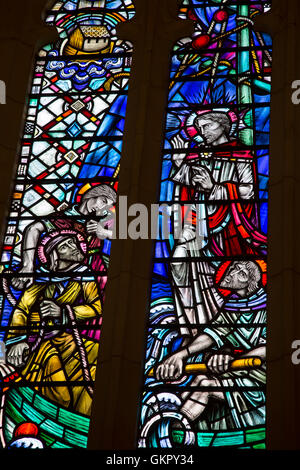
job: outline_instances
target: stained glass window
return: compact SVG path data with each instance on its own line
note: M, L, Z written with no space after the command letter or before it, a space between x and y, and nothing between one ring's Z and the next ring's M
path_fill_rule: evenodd
M86 447L102 320L116 198L132 52L132 45L116 37L116 26L134 17L134 6L131 0L63 0L54 2L46 16L47 24L56 26L59 36L57 42L45 46L37 53L14 186L1 258L0 329L0 345L5 344L6 358L3 350L0 358L0 426L0 447L48 447L53 448Z
M254 18L270 10L270 1L256 1L182 0L179 18L195 21L194 37L178 40L172 52L169 91L161 169L159 231L154 245L151 293L148 315L148 332L145 356L145 375L139 425L139 447L168 448L179 446L212 447L265 448L265 424L266 272L269 157L269 130L271 75L271 39L269 35L254 31Z

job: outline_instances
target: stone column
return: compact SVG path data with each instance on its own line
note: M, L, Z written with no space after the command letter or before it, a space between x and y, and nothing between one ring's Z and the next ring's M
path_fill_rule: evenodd
M142 384L142 366L146 337L146 315L150 286L151 263L153 240L113 240L109 278L104 309L104 319L96 381L96 385L89 438L89 449L134 449L136 441L136 430L138 415L138 408ZM182 21L177 17L178 8L178 0L135 0L136 18L120 28L117 35L134 43L133 67L130 82L124 143L121 164L119 194L128 196L128 206L135 203L144 203L150 209L150 205L157 202L160 176L161 152L168 92L170 55L173 45L179 37L189 36L193 30L192 22Z

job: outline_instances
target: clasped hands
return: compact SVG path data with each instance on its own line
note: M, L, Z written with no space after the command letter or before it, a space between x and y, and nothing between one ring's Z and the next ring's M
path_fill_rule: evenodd
M194 167L192 168L198 172L193 176L192 181L192 182L194 186L199 185L203 191L211 191L214 186L215 183L212 176L209 171L205 168L201 167Z

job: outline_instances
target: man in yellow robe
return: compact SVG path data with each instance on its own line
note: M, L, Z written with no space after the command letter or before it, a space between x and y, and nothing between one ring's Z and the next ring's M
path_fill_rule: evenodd
M83 243L80 244L80 235L70 231L65 231L52 233L41 248L44 257L53 273L49 276L49 270L46 277L37 279L35 283L24 292L13 314L10 324L10 328L6 343L8 351L7 360L11 365L21 368L21 375L27 381L34 383L35 388L45 397L65 407L86 415L90 414L92 395L92 383L95 378L96 365L98 354L98 347L97 343L81 336L80 329L86 329L85 320L96 318L102 313L101 303L97 285L84 264ZM85 381L84 385L80 384Z

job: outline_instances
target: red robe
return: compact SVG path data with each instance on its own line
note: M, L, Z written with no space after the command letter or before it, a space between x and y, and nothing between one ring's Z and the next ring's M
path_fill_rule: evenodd
M217 184L226 187L227 197L223 204L218 204L214 213L208 217L208 228L210 241L209 246L213 255L222 257L241 256L249 254L260 255L266 254L267 237L258 229L257 202L253 199L242 199L239 194L238 183L229 181L218 181ZM253 182L254 189L258 184L255 164L253 161L253 154L248 150L234 150L239 144L235 141L223 145L226 149L215 151L212 159L218 159L235 160L242 161L243 159L252 160ZM188 186L183 186L181 193L181 202L194 200L197 204L196 195L196 190ZM193 211L187 215L185 207L183 210L183 216L188 223L196 226L196 220L197 214ZM222 230L223 248L218 242L215 232L222 224L226 224ZM199 155L189 155L184 162L188 163L191 159L194 163ZM215 205L213 200L210 200L208 195L206 203L210 205ZM228 223L224 222L230 215ZM218 146L219 150L223 146Z

